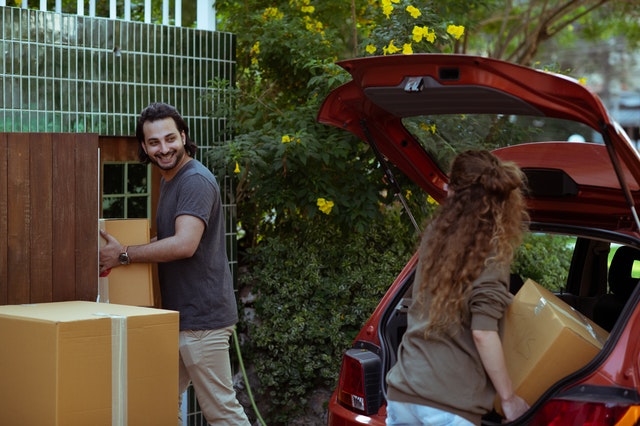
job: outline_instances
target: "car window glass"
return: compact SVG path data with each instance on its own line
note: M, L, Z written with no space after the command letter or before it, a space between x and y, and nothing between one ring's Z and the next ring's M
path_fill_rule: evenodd
M561 292L566 289L568 276L577 237L573 236L536 232L526 234L524 240L517 250L512 265L512 273L519 275L524 280L529 278L554 292Z
M452 114L408 117L403 119L403 124L408 131L413 134L442 170L447 170L448 165L456 154L467 149L486 149L491 150L502 147L531 142L551 141L602 142L600 134L583 124L566 120L543 117L504 115L474 114Z

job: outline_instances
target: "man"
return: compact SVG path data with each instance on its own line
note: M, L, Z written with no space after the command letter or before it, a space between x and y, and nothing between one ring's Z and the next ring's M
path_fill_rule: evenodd
M148 245L122 246L114 237L101 230L101 235L107 242L100 250L100 274L105 273L111 268L138 262L157 262L163 308L180 312L180 343L179 390L181 395L192 381L203 415L209 423L216 425L249 425L246 415L237 400L233 386L229 355L229 339L238 320L237 309L226 252L224 221L219 187L213 174L202 164L193 158L197 146L188 137L188 126L175 108L164 103L153 103L141 112L135 132L139 143L139 159L144 164L153 163L161 172L160 194L157 212L157 236Z

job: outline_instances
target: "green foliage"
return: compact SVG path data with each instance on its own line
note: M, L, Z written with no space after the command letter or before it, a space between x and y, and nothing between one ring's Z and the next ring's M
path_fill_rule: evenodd
M375 25L371 25L360 47L361 56L401 53L430 53L434 52L447 53L455 52L455 43L464 34L464 27L455 22L445 19L435 11L429 3L422 5L418 2L402 0L396 2L382 1L379 9L372 5L373 10L372 14L378 21Z
M350 345L365 321L412 253L415 237L408 228L402 225L399 209L393 209L380 220L375 221L368 232L355 232L336 227L324 216L297 223L297 232L268 238L251 252L252 273L240 277L244 284L251 284L258 297L256 303L257 324L250 325L251 348L244 352L250 355L261 384L262 399L271 400L268 425L284 424L304 407L308 393L321 386L332 388L336 383L342 352Z
M309 391L320 386L332 386L338 373L340 357L414 248L415 236L408 216L399 209L395 189L390 187L368 146L343 130L316 123L317 110L330 90L349 80L348 74L334 64L336 60L357 56L427 52L474 53L530 64L548 29L559 30L579 18L561 22L557 28L544 26L553 20L540 17L548 1L507 2L500 0L435 1L381 0L215 0L219 29L237 35L237 72L233 88L226 82L213 82L210 97L214 117L220 124L220 141L233 139L210 152L213 168L235 177L238 219L241 224L238 261L249 271L239 277L241 283L254 285L259 296L256 302L256 326L252 326L249 353L260 377L264 397L272 403L270 424L284 424L304 403ZM533 238L519 254L515 267L521 274L553 287L560 281L565 259L561 242ZM468 126L462 139L455 120L408 125L437 125L425 138L439 147L434 153L444 168L475 127ZM531 131L498 119L484 127L485 133L473 139L494 148ZM435 209L426 195L399 172L394 173L419 224ZM553 18L563 15L554 1Z
M583 13L577 21L576 25L572 28L572 32L578 32L580 37L592 41L614 41L619 42L624 39L628 43L630 48L637 47L640 43L640 11L634 2L622 1L611 1L601 7L594 10L589 13L584 14L585 8L583 7L581 11Z
M566 282L573 251L574 237L546 234L531 233L526 235L524 242L517 251L512 267L512 271L517 273L525 280L529 278L553 291L560 291Z
M280 233L291 229L290 222L302 219L312 220L319 213L318 200L323 199L334 204L329 214L331 222L341 226L362 231L381 214L380 206L395 202L377 162L366 145L348 133L316 122L317 111L329 91L348 80L348 75L333 63L358 38L350 30L367 34L367 43L378 43L391 30L379 5L370 2L352 3L352 9L337 6L337 2L312 3L308 0L273 2L255 2L249 7L246 2L225 1L217 0L216 7L226 30L237 33L239 71L235 88L220 82L212 83L211 99L216 118L227 125L222 131L233 138L231 143L220 146L210 153L215 169L234 173L238 179L236 195L239 218L244 225L247 239L240 244L253 247L263 238L273 232ZM399 33L406 30L411 34L411 17L404 3L395 5L397 10L390 15L396 22L392 28ZM447 24L424 8L429 25L437 25L439 36L437 46L444 48L444 41L454 37L446 32ZM418 208L421 221L425 197L415 196L413 202ZM403 180L404 189L419 193L413 185ZM428 23L423 19L417 19L422 25Z
M524 116L516 119L502 115L476 115L456 114L454 115L420 116L403 119L403 124L417 138L428 153L443 170L447 170L455 155L467 149L484 149L491 150L527 141L535 140L535 134L540 131L529 122L523 122Z

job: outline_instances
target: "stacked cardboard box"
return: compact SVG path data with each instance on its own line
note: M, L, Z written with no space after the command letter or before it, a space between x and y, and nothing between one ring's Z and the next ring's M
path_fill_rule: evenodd
M549 387L560 379L582 368L595 357L608 337L608 333L546 289L529 278L518 292L506 313L503 343L507 367L516 393L525 399L529 404L533 404ZM495 407L501 412L498 401Z
M0 306L0 340L3 346L0 352L0 424L51 426L175 425L177 420L178 382L178 313L173 311L102 303L76 301L27 305L12 305Z
M134 263L129 265L113 268L107 276L99 279L98 301L102 302L149 307L157 306L154 302L154 291L152 275L152 265L147 263ZM113 236L123 245L129 246L148 243L150 239L149 223L148 219L101 219L99 223L100 228L106 231ZM104 239L100 238L100 242L104 245Z

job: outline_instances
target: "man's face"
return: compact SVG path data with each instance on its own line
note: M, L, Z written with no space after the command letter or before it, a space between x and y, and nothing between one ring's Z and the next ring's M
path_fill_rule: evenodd
M172 117L149 122L145 122L143 126L144 138L143 148L147 154L151 162L157 166L162 170L169 171L181 164L186 155L185 146L185 137L184 132L179 132Z

